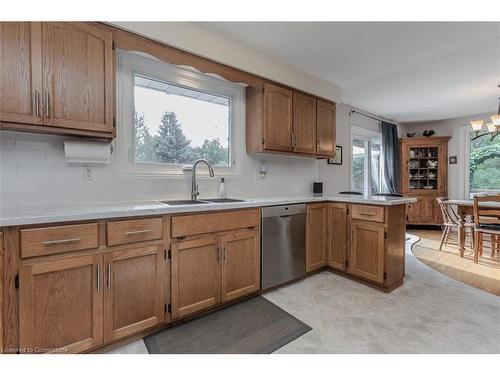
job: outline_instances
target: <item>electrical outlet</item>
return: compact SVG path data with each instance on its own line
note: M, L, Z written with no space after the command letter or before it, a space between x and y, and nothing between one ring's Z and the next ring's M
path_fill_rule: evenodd
M84 181L93 180L93 170L91 165L84 165L83 168L83 179Z

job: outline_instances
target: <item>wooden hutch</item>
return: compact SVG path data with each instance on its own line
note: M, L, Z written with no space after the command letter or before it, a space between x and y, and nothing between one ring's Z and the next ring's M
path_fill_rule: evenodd
M401 165L402 166L401 181L402 192L404 196L418 198L417 202L410 205L407 214L407 224L438 225L442 223L442 218L438 203L436 198L447 195L447 150L448 142L451 137L419 137L417 138L404 138L400 139Z

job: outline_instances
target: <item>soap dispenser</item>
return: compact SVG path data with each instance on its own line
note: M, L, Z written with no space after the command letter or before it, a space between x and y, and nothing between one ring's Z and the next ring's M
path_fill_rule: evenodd
M219 198L226 198L226 194L225 179L223 178L221 178L219 188Z

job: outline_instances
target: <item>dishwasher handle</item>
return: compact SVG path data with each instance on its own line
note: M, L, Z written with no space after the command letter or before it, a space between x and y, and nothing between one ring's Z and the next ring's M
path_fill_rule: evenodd
M306 211L306 204L295 204L291 205L284 205L278 206L262 207L262 218L271 217L286 217L294 215L304 214Z

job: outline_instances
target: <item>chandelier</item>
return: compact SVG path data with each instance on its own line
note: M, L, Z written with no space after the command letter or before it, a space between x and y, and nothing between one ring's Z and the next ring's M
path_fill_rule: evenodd
M491 123L486 123L487 132L480 133L483 128L484 120L474 120L470 122L473 130L475 133L475 137L471 139L474 140L483 136L491 135L491 141L500 134L500 97L499 100L499 105L498 110L496 115L491 116ZM500 88L500 84L498 87Z

